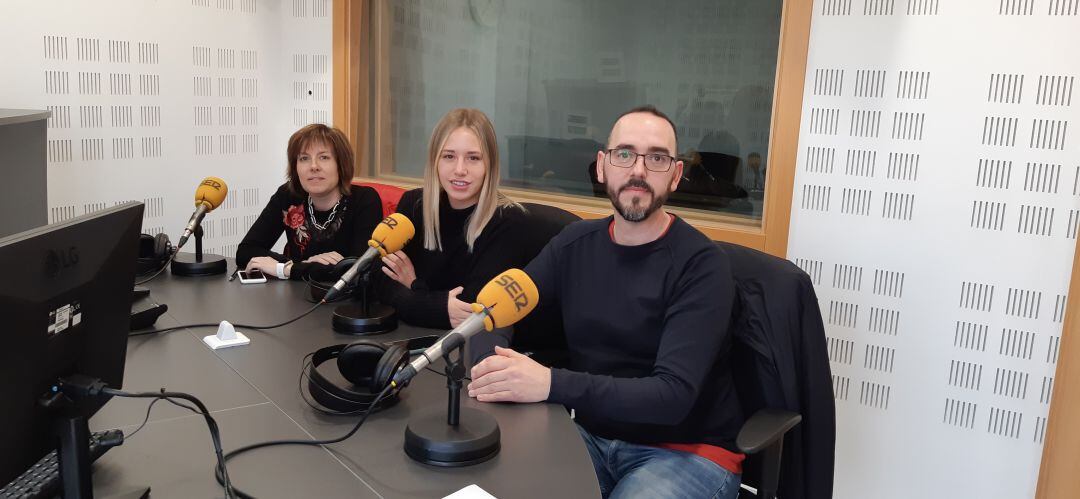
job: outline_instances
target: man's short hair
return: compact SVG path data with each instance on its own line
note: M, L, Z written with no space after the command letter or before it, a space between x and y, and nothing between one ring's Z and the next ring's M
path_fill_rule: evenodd
M616 119L616 123L624 117L630 114L639 113L645 113L654 115L663 119L671 126L676 142L676 151L673 151L672 154L677 154L677 142L678 144L677 128L671 119L664 113L651 104L648 104L635 107L623 113ZM610 141L610 134L609 136L609 143Z

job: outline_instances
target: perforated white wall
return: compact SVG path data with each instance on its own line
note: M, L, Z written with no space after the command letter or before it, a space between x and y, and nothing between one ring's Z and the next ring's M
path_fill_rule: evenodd
M145 201L144 233L166 232L175 240L191 212L194 191L202 177L213 174L226 180L231 191L223 206L206 217L204 243L209 251L232 256L240 239L284 177L286 140L291 133L304 124L331 121L331 0L115 0L86 2L70 0L16 0L4 2L5 29L0 31L0 89L0 107L52 109L48 130L48 198L51 223L128 200Z
M980 497L991 498L1032 497L1035 489L1080 212L1080 141L1075 137L1080 105L1073 96L1080 64L1065 48L1080 45L1080 0L816 0L814 7L788 257L812 274L826 323L838 417L836 498Z

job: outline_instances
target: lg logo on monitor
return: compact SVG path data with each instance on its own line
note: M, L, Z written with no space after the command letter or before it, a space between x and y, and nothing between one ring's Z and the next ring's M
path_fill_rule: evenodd
M66 249L54 250L50 250L46 253L44 270L47 277L52 278L57 277L63 269L69 268L75 265L79 262L79 254L77 248L73 246Z

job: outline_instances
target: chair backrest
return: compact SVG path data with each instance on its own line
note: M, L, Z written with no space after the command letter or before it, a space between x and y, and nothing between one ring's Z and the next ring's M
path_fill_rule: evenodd
M372 187L379 194L383 209L383 216L385 217L395 212L398 203L406 190L400 187L384 184L372 182L364 182L353 180L352 185Z
M560 208L542 204L525 202L520 203L526 212L526 218L529 222L530 228L534 228L539 231L541 236L538 240L543 240L542 244L530 248L534 256L556 235L566 226L582 219L578 216Z
M783 409L801 414L804 421L787 434L782 458L780 497L796 499L831 497L835 432L835 412L831 390L831 376L819 306L809 276L791 262L759 251L728 243L717 242L721 249L729 258L736 283L737 302L732 321L734 338L732 374L744 413L748 417L761 408ZM744 465L743 481L751 486L759 480L755 460L751 457Z
M569 359L568 349L563 328L561 315L557 309L544 307L542 303L539 309L533 312L515 327L513 347L519 350L533 352L533 359L547 366L560 367L566 365ZM556 207L533 203L521 203L526 212L525 221L528 225L528 231L524 231L525 237L517 241L524 251L522 256L525 262L530 261L538 255L545 245L566 226L581 219L577 215Z

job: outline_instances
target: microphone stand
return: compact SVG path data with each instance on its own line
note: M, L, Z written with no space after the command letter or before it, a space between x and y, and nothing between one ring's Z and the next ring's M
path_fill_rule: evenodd
M171 271L174 275L189 276L199 276L222 275L227 272L227 265L225 257L217 254L204 254L202 243L203 230L200 223L193 232L195 243L195 253L177 253L171 263Z
M445 416L438 408L427 410L409 421L405 432L404 449L409 457L421 463L443 467L461 467L482 463L494 457L500 450L500 429L494 417L478 409L460 407L461 391L466 372L463 361L464 353L464 340L454 348L446 352L443 356L446 366L444 371L447 379L448 402ZM456 359L450 355L457 352Z
M356 288L359 294L359 302L339 306L335 308L332 319L332 327L335 332L346 334L361 335L374 335L386 333L395 330L397 326L396 310L392 307L378 302L374 296L372 273L377 266L377 264L360 274Z
M447 419L447 424L451 426L458 426L460 421L460 394L465 376L466 372L465 368L461 360L463 353L463 347L460 346L453 350L447 352L442 356L446 365L444 370L447 381L448 398ZM450 354L457 350L458 354L457 360L452 360Z

